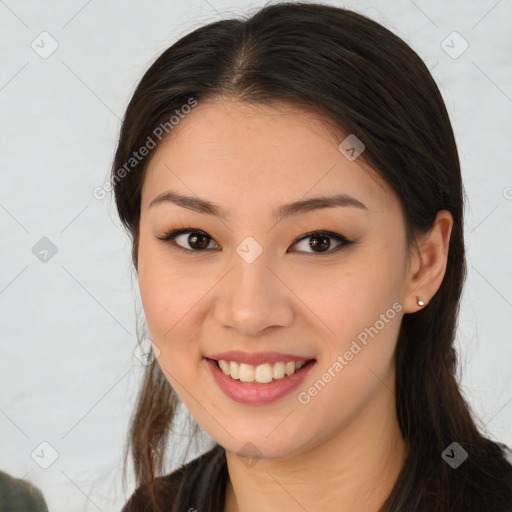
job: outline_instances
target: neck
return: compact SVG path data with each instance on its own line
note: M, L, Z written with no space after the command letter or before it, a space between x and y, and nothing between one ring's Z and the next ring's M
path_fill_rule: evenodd
M292 512L354 512L362 510L369 512L378 512L393 488L406 456L406 444L400 433L395 411L394 377L391 373L369 403L348 425L328 439L320 441L315 446L286 459L261 459L249 467L234 453L226 451L229 478L226 489L224 512L276 512L284 510Z

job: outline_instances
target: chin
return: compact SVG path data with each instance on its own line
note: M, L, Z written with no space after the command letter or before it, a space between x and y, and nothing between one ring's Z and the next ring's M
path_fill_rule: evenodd
M265 459L274 460L285 459L293 456L297 449L296 445L293 446L284 444L282 439L277 437L273 440L268 439L261 439L257 436L252 438L246 435L243 440L237 441L229 440L229 442L223 445L226 451L231 452L241 458L246 458L255 461L259 459Z

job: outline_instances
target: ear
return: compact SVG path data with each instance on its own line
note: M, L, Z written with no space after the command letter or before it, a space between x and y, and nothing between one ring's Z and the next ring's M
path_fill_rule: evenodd
M450 212L446 210L439 210L432 228L426 233L420 236L417 240L418 247L413 248L413 254L411 254L406 286L403 299L404 313L413 313L425 307L440 287L445 274L447 262L450 237L453 224L453 218ZM426 304L420 307L417 302L417 297Z

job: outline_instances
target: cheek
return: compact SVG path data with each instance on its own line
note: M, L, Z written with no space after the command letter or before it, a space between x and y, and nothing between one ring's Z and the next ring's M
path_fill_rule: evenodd
M182 399L186 400L182 386L187 382L185 390L192 390L196 384L189 377L196 374L196 361L199 357L197 340L199 336L196 330L200 326L196 323L192 324L187 321L194 306L198 302L199 298L190 293L190 284L188 280L178 275L162 271L158 266L153 264L138 275L142 301L148 329L151 340L159 349L158 363L164 372L167 379Z
M139 283L143 307L148 326L154 340L172 338L174 333L180 329L180 324L199 299L191 290L193 286L190 280L169 272L161 272L155 264L151 269L139 274Z
M389 261L369 253L365 254L362 250L353 260L347 261L346 265L334 266L312 272L304 272L304 277L296 282L296 288L304 303L309 306L316 316L325 322L326 326L336 333L346 333L350 327L364 328L368 324L373 323L400 298L403 287L403 280L399 272L400 262L397 256L388 259Z
M194 304L198 299L193 292L195 288L192 280L172 267L162 248L141 238L139 249L139 263L138 278L141 297L144 311L150 333L154 342L162 341L166 338L171 338L174 332L179 329L179 322L192 308Z
M304 302L309 305L311 309L325 327L324 334L321 338L326 357L323 363L328 367L337 360L338 355L346 355L343 374L351 379L365 381L371 374L367 368L372 368L379 377L386 372L393 355L402 316L402 306L400 302L404 285L403 266L403 255L399 250L387 247L383 241L380 251L375 251L375 247L358 251L357 258L347 259L346 265L337 268L331 267L322 271L326 274L316 273L314 278L304 280L301 295L308 297Z

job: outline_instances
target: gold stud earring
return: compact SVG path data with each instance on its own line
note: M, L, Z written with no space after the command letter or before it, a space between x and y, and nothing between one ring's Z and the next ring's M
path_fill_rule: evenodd
M422 307L425 306L425 302L422 300L417 296L416 297L418 306Z

